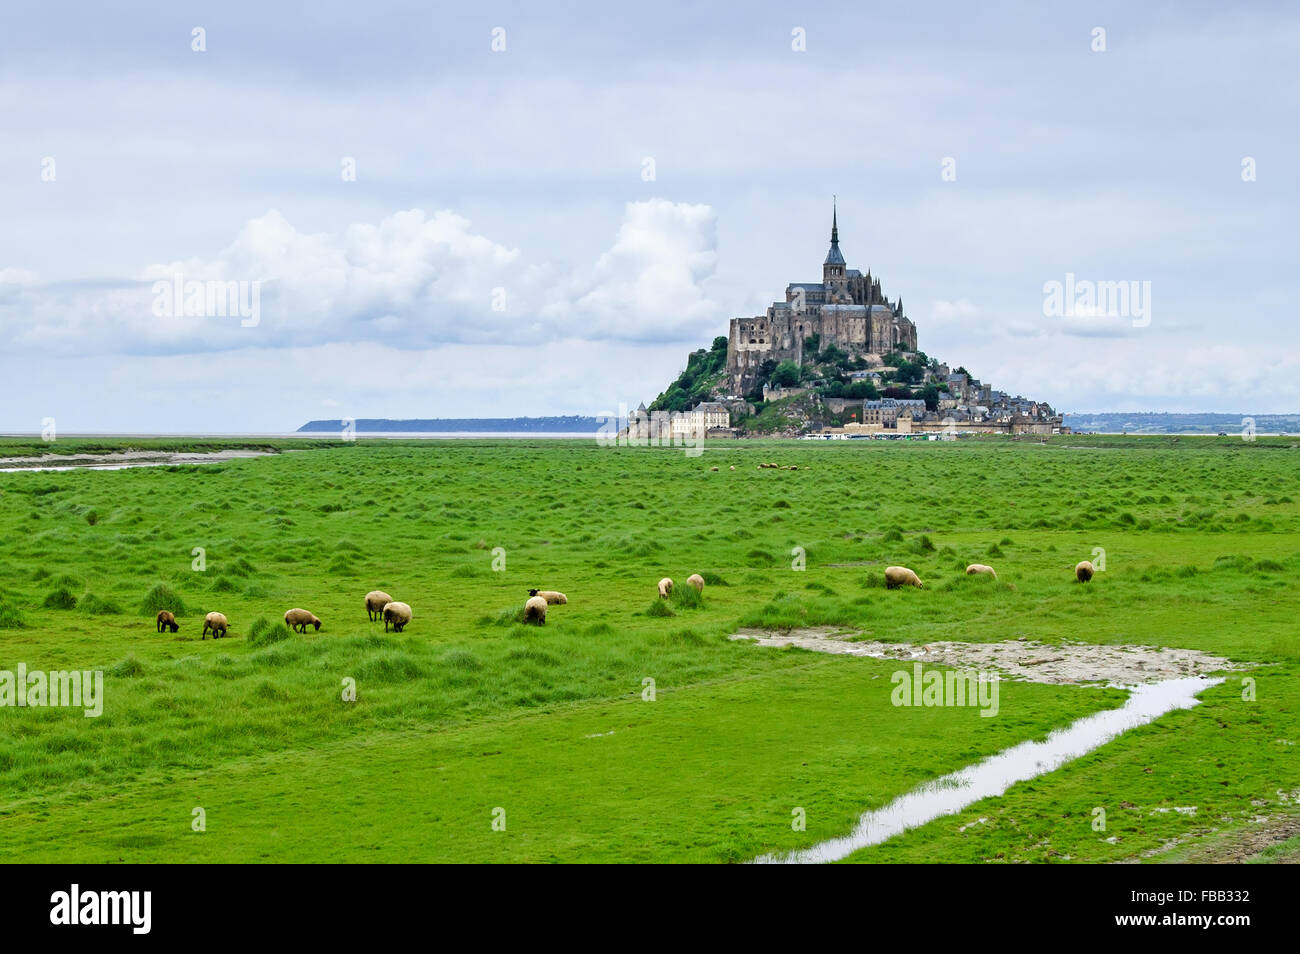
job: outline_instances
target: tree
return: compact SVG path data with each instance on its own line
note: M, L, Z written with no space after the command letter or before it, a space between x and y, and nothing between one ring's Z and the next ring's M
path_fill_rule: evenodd
M784 360L777 365L770 379L770 384L775 387L784 388L795 387L800 383L801 377L800 369L792 360Z
M716 336L710 350L715 353L721 352L725 354L728 346L728 338L725 336Z
M927 411L933 412L938 410L939 400L940 400L939 391L936 385L930 383L924 389L922 393L922 397L925 401Z

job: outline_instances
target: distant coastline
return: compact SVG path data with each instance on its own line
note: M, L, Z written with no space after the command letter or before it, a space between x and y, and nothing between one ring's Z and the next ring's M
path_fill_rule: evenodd
M1065 413L1062 422L1076 433L1127 434L1225 434L1233 436L1241 435L1247 428L1247 422L1253 422L1254 434L1263 435L1300 433L1300 414L1276 414L1145 412L1108 412L1104 413Z
M498 418L400 419L356 419L348 423L355 434L398 434L415 435L468 433L496 436L591 436L601 429L602 420L596 417L571 415L565 416ZM325 433L338 434L346 428L344 420L313 420L300 427L296 433Z

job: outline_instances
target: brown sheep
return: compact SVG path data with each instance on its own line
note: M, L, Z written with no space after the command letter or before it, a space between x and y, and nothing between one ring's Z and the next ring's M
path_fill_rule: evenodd
M568 600L566 595L558 591L540 590L534 588L529 591L529 597L539 596L544 599L547 603L552 605L567 604Z
M173 613L169 611L164 610L158 612L156 619L157 632L161 633L168 629L175 634L178 630L178 624Z
M526 601L524 612L524 622L539 625L545 625L548 603L542 596L532 596Z
M886 585L888 589L896 589L903 586L912 586L918 588L923 588L923 584L914 571L908 568L899 566L888 566L885 571Z
M321 621L315 615L301 608L295 608L286 612L284 617L286 625L293 630L304 634L308 625L313 625L316 631L320 631Z
M671 596L673 585L673 581L669 578L665 577L658 582L658 595L662 598L667 598Z
M366 609L371 622L381 619L384 606L393 601L392 597L386 593L382 591L375 590L368 593L365 598Z
M204 639L210 629L215 640L219 635L223 637L228 635L228 621L224 614L217 612L209 612L206 616L202 635L200 639Z
M1083 583L1088 583L1093 577L1095 569L1091 562L1084 560L1077 564L1075 568L1075 575L1078 582Z
M991 576L996 581L997 575L994 569L990 566L982 564L971 564L966 569L966 575L972 575L983 574Z
M405 626L411 621L413 614L410 606L403 602L390 602L383 607L382 614L385 624L385 632L388 632L389 624L393 624L393 631L398 633L402 632Z
M687 584L695 588L698 592L702 593L705 581L701 575L697 574L693 574L686 580Z

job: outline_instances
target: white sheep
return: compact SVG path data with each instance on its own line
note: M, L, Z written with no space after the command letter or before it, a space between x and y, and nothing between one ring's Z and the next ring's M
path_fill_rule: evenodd
M203 640L210 629L215 639L218 638L218 633L222 636L226 636L228 629L228 621L224 614L217 612L209 612L206 616L202 635L200 636Z
M658 582L658 593L661 598L667 598L671 595L673 587L673 581L669 578L665 577Z
M966 569L966 575L973 575L982 574L991 576L996 581L997 575L994 569L990 566L982 564L971 564Z
M529 597L540 596L549 604L555 605L568 603L567 596L563 593L556 591L534 589L529 590Z
M1075 575L1078 582L1083 583L1088 583L1093 577L1095 570L1094 565L1089 561L1084 560L1078 563L1075 568Z
M524 622L539 625L545 625L548 603L542 596L532 596L526 602L524 612Z
M410 606L403 602L389 602L382 608L382 614L385 624L385 632L388 632L390 622L393 626L393 631L398 633L402 632L404 628L411 620L413 614Z
M686 580L687 584L695 588L697 592L702 593L705 581L700 574L693 574Z
M904 586L912 586L918 588L923 588L923 584L915 572L909 568L898 566L888 566L885 571L886 585L888 589L894 589Z
M383 607L392 602L393 598L388 594L382 591L375 590L368 593L365 598L366 607L370 621L376 621L382 617Z
M321 625L321 620L305 609L295 608L286 612L284 617L286 625L293 630L304 633L308 625L314 626L315 630L319 632Z

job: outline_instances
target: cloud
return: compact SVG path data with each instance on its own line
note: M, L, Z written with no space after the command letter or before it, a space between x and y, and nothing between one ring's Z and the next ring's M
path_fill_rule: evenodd
M428 215L418 209L397 212L376 223L355 223L338 233L302 232L275 209L246 223L232 243L214 255L148 265L131 281L41 285L30 272L8 268L0 273L0 334L11 348L69 354L195 353L245 348L303 347L338 342L382 341L401 349L428 348L448 343L527 344L572 337L625 342L672 341L694 344L717 329L725 314L704 288L716 268L716 216L709 206L654 199L628 203L614 243L590 265L575 269L556 262L526 263L520 251L476 232L467 218L446 209Z

